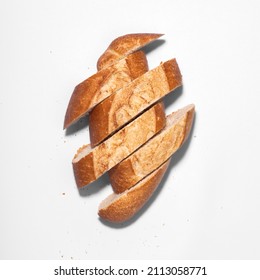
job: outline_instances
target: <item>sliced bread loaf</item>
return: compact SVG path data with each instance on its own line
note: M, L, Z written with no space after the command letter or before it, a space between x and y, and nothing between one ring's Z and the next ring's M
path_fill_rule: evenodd
M78 187L83 187L95 180L128 156L158 132L165 126L165 115L162 103L158 103L157 105L152 107L122 129L117 132L104 142L92 149L91 149L90 145L86 145L79 149L72 162L76 181Z
M194 114L194 105L189 105L166 117L166 125L164 129L154 137L147 142L141 147L120 163L109 171L109 173L111 184L115 193L121 193L130 188L145 177L171 157L173 153L177 151L188 137L193 122Z

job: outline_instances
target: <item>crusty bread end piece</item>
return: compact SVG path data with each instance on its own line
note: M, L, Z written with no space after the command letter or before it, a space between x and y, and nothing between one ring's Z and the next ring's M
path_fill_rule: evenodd
M91 149L90 145L86 145L79 149L72 162L76 181L78 187L83 187L95 180L128 156L152 137L162 129L165 125L165 115L163 103L158 103L138 117L132 122L127 125L95 148Z
M162 36L164 34L146 33L138 33L134 34L129 34L122 36L119 37L112 41L111 43L106 50L101 56L98 60L97 65L97 69L100 70L114 63L125 56L146 45Z
M182 145L187 138L190 132L193 121L195 108L194 105L189 105L167 116L165 128L154 137L147 142L140 148L133 153L131 155L109 171L109 175L111 184L115 193L121 193L130 188L149 174L175 153Z
M98 213L101 218L107 220L111 222L116 223L124 222L132 218L145 204L150 198L160 183L168 167L170 160L169 160L161 166L133 187L120 194L112 194L109 196L100 204Z
M176 59L172 59L161 64L157 67L147 72L124 87L114 93L96 106L89 114L89 128L91 143L94 146L100 143L110 135L130 121L151 105L159 100L182 84L182 78L180 70L176 61Z
M74 91L70 99L67 109L64 122L64 128L68 127L90 111L93 107L116 91L129 83L149 70L147 60L145 55L143 51L138 51L120 60L116 63L98 72L87 79L75 87Z

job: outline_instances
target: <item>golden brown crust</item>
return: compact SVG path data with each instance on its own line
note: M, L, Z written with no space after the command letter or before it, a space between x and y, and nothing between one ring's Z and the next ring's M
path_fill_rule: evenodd
M94 115L92 110L89 114L89 132L91 147L94 147L98 145L101 141L97 141L100 139L105 140L109 134L109 121L108 117L103 117L103 119L98 119L97 121L96 116L98 115L102 116L106 116L106 113L109 109L110 108L114 98L112 95L111 98L102 106L97 106Z
M144 110L157 101L182 84L181 74L175 59L172 59L162 64L131 82L130 84L111 95L95 107L91 112L89 117L90 121L89 128L92 146L94 146L106 139L110 134L119 129L134 118ZM102 129L96 130L95 127L98 122L102 125ZM104 122L105 118L108 121Z
M129 55L125 58L129 71L129 76L130 76L132 81L137 78L141 76L148 71L148 64L146 56L143 51L139 51L131 55Z
M169 86L169 88L175 88L177 83L178 85L180 80L181 81L182 80L182 76L180 70L176 61L174 62L176 63L172 63L172 61L166 61L166 62L162 64L162 66L166 75Z
M118 37L117 39L113 40L106 50L101 56L98 60L97 65L97 69L100 70L114 63L118 60L129 54L142 47L157 39L163 35L164 34L144 33L139 33L135 34L129 34L122 36Z
M112 187L114 192L118 194L122 193L132 186L136 185L135 169L133 168L132 159L126 158L126 159L122 161L122 162L111 169L109 171L109 176Z
M113 135L104 142L89 151L86 155L82 156L82 152L84 148L79 150L79 152L74 156L73 165L77 186L82 187L92 182L132 153L162 129L165 125L165 116L163 103L159 103L145 112L133 121Z
M136 75L141 75L145 73L148 69L147 59L143 51L138 51L130 55L107 68L100 71L90 77L75 87L74 91L70 99L67 109L64 122L64 128L66 128L75 122L87 113L96 105L117 90L128 84L136 78Z
M178 121L171 125L167 125L161 132L147 142L140 148L133 153L131 155L109 171L110 181L115 193L120 193L131 187L154 170L157 168L177 151L188 137L193 122L194 112L194 106L189 106L184 108L182 114L178 116ZM178 112L167 117L167 122L170 117L174 117Z
M160 183L163 176L168 167L170 160L169 160L148 176L141 181L135 186L125 193L124 193L109 205L105 207L102 207L102 202L98 213L101 218L109 221L117 223L124 222L132 218L145 204L150 198Z

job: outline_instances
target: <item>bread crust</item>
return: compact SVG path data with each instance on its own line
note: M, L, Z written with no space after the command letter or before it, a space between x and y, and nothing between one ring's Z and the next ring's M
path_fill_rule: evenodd
M100 57L98 60L97 65L97 69L100 70L109 66L125 56L146 45L157 39L163 35L164 34L146 33L138 33L134 34L129 34L121 36L112 41L111 43L105 51Z
M128 56L107 68L103 69L90 77L75 87L69 102L65 116L64 123L64 128L68 127L90 111L93 107L103 100L109 96L115 91L121 88L126 85L132 81L137 77L145 73L148 69L148 65L147 60L145 55L143 51L138 51Z
M115 131L119 129L138 115L147 108L178 87L182 85L182 78L176 59L171 59L137 78L128 85L114 93L96 106L89 114L89 128L91 143L94 146L100 143ZM97 130L97 125L99 126Z
M187 138L190 132L194 116L194 106L190 105L168 116L166 122L171 118L173 119L177 114L178 120L173 123L175 124L168 124L163 130L124 160L109 171L110 182L115 193L121 193L130 188L149 174L175 153L182 145Z
M108 205L104 207L102 206L107 203L105 201L101 203L98 214L101 218L109 221L115 223L119 223L124 222L130 219L139 212L141 208L145 205L159 185L168 167L170 160L169 160L161 166L150 174L149 176L145 178L136 185L129 190L123 193L116 198L113 202ZM110 199L110 197L107 198Z
M147 141L161 130L165 125L165 116L163 103L160 102L145 112L122 129L117 132L104 142L92 149L90 149L83 157L82 152L87 151L90 147L87 145L80 149L79 149L72 162L77 185L80 188L92 182L121 161L128 156Z

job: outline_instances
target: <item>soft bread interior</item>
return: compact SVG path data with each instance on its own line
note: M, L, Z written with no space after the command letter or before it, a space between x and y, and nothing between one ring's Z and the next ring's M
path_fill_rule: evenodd
M77 153L76 154L73 159L72 163L75 163L79 161L91 152L92 148L91 148L90 144L86 145L85 145L78 149Z
M166 126L164 130L168 129L166 128L173 125L177 123L178 123L179 120L188 112L195 108L194 104L189 104L191 105L188 105L181 109L167 116L166 121Z
M111 194L105 199L100 203L99 208L98 210L103 209L105 209L114 202L118 199L124 195L126 195L126 193L128 190L120 194L111 193L113 194Z

